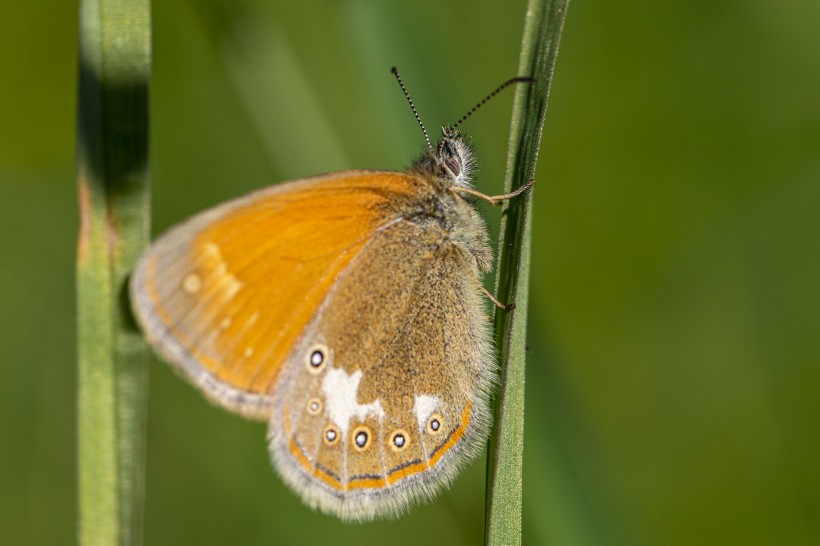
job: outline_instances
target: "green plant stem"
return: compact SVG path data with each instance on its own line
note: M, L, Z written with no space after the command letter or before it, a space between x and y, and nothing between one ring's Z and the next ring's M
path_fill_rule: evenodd
M496 292L501 302L515 302L516 306L512 311L496 310L494 325L501 366L501 388L495 404L495 424L489 447L485 539L486 544L507 546L521 543L522 515L525 350L531 240L531 191L506 203L500 234L500 252ZM505 193L534 179L536 165L552 75L569 0L530 0L528 4L520 58L519 75L535 77L535 84L519 86L515 94L505 185Z
M148 242L149 218L148 135L148 95L150 71L150 2L146 0L81 0L79 23L78 157L77 176L80 223L77 253L78 363L78 442L79 542L83 545L133 545L140 544L144 481L145 409L147 389L148 353L128 311L126 279L137 258Z

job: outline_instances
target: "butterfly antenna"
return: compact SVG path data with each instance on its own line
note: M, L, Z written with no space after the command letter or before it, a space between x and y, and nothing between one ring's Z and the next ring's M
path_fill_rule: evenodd
M487 102L500 92L509 86L515 83L534 83L536 80L530 77L514 77L505 82L489 94L454 124L450 127L451 131L455 129L466 120L475 112Z
M392 67L391 72L396 78L409 104L416 119L422 130L429 149L433 149L427 131L420 118L414 105L412 100L409 95L398 71L396 67Z

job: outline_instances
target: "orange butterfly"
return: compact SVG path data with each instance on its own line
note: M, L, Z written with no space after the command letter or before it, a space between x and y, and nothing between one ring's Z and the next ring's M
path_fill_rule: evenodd
M494 203L522 192L490 198L472 189L473 150L454 128L485 102L486 98L451 128L444 128L441 140L405 173L361 170L345 171L282 184L253 193L205 211L165 233L142 257L130 281L134 312L152 346L216 404L245 416L269 421L268 440L274 463L284 479L309 505L347 519L362 520L399 513L416 498L428 498L454 478L459 467L482 450L490 425L489 392L494 380L495 361L480 276L491 268L492 254L484 221L471 203L476 196ZM512 83L532 80L515 77L489 96Z

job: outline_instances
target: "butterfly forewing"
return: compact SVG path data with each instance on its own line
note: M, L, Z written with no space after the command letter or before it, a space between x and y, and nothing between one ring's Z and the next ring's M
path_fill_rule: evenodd
M152 246L137 266L131 284L135 313L149 339L183 374L221 405L249 416L268 418L270 395L287 354L328 293L335 280L373 235L394 219L393 205L403 201L419 180L402 173L353 171L284 184L243 197L201 214L171 230Z

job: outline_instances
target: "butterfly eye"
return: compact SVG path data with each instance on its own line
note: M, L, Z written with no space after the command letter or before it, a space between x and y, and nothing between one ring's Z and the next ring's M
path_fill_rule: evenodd
M334 445L338 440L339 435L335 428L328 426L325 430L323 435L323 439L325 443L329 446Z
M313 373L317 373L322 370L326 363L327 359L327 347L317 345L310 350L306 359L307 369Z
M438 414L433 414L429 419L427 423L427 432L431 434L437 434L441 431L442 425L442 417Z
M368 428L364 426L361 426L354 429L352 438L354 447L358 450L362 451L367 448L370 438L370 432Z
M443 162L447 170L451 174L453 178L457 178L461 173L461 166L458 160L454 157L450 157Z
M394 432L391 438L390 445L391 449L395 451L402 451L406 447L408 442L407 435L403 430L399 430Z

